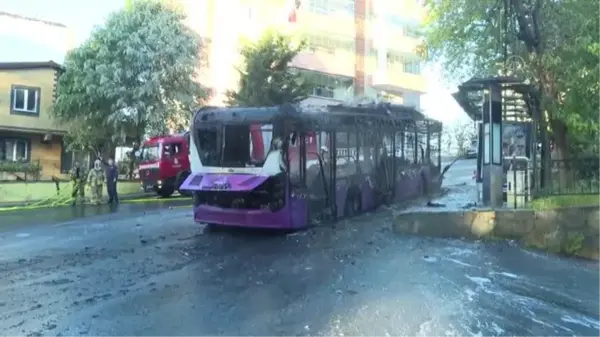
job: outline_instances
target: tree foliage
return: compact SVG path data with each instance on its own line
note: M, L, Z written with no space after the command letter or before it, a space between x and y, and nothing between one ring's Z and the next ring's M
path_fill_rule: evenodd
M67 55L64 65L65 69L59 79L56 101L53 110L54 117L70 126L71 147L98 150L104 145L119 145L134 142L139 143L145 134L165 132L166 121L191 119L192 111L204 96L204 91L194 79L195 70L199 63L200 43L198 38L184 26L182 13L159 1L134 1L125 9L112 14L103 27L96 28L87 41Z
M275 31L267 31L256 43L249 43L242 49L241 53L244 58L244 65L238 70L240 75L239 87L237 91L227 91L228 104L243 106L270 106L298 102L308 97L312 90L312 85L304 79L302 75L289 67L290 62L294 59L305 46L304 42L295 45L291 38Z
M536 87L542 104L541 109L546 113L548 126L562 158L570 152L598 152L599 72L599 10L597 1L581 0L558 0L554 1L534 0L428 0L426 2L430 15L427 23L426 36L428 55L443 64L445 78L458 82L474 76L497 75L503 71L524 79ZM508 60L509 65L507 70L503 61Z
M470 147L471 141L475 135L475 129L473 126L473 124L465 121L457 121L454 123L443 127L442 140L447 153L455 151L457 155L464 155Z

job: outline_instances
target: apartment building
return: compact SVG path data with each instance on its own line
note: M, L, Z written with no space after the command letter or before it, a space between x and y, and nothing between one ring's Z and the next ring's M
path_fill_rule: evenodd
M55 88L58 75L61 70L60 66L53 62L13 62L9 63L0 63L0 161L14 161L38 163L42 166L41 178L49 178L60 174L61 168L61 157L63 152L62 139L66 132L65 128L53 122L49 112L54 99ZM0 180L11 180L18 179L15 175L1 174Z
M61 67L57 62L61 62L72 43L67 27L61 24L4 12L0 12L0 74L0 161L22 161L41 165L40 179L49 179L53 176L58 176L69 169L75 154L66 151L63 145L63 139L67 132L66 127L57 123L52 119L50 111L55 98L56 86ZM0 173L0 180L14 180L23 175Z
M237 85L239 77L235 67L240 61L239 51L243 40L257 38L266 28L276 28L306 39L310 48L300 54L291 64L319 84L305 104L326 104L350 100L357 96L378 97L384 96L393 101L420 107L420 97L426 90L425 80L421 73L421 63L416 51L419 41L416 33L424 17L424 11L418 0L232 0L225 1L210 0L177 0L188 16L187 24L205 40L206 58L199 75L199 80L212 88L211 104L223 104L225 91Z

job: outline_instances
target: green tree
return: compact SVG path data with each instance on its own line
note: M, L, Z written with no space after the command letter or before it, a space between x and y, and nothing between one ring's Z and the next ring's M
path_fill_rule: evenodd
M205 91L194 79L195 70L199 64L201 48L199 39L183 25L184 15L163 2L147 0L129 2L128 8L111 14L104 26L94 30L88 40L67 55L64 65L65 69L59 79L56 101L53 110L54 117L70 126L71 147L94 150L98 153L106 151L106 147L134 143L139 145L144 135L165 132L166 121L190 120L194 109L205 96Z
M312 85L299 73L290 68L289 64L305 46L304 41L295 45L291 38L275 31L268 31L255 43L249 43L242 49L241 53L245 60L244 65L238 70L240 75L239 87L237 91L227 91L228 104L242 106L270 106L288 103L296 103L308 97L312 90Z
M598 98L599 82L598 54L599 28L598 22L600 14L597 2L586 0L507 0L503 1L489 0L427 0L426 4L430 13L426 27L426 44L429 57L442 63L446 78L463 81L473 76L483 76L496 75L502 72L522 78L535 86L546 118L540 118L540 125L549 130L556 146L559 158L565 158L573 154L598 153L598 111L600 107ZM505 55L516 64L507 70L503 63Z
M446 138L448 148L455 147L457 155L462 156L466 154L470 146L472 140L475 134L473 124L466 121L459 120L455 122L443 130L447 133Z

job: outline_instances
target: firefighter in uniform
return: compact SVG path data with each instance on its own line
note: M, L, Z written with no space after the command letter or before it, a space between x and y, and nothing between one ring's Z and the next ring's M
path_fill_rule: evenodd
M94 168L90 171L87 179L90 186L91 192L91 202L96 205L100 204L102 196L102 187L105 182L105 173L102 167L101 161L97 159L94 163Z
M73 206L76 205L78 198L80 201L83 204L85 195L85 184L86 180L85 169L81 168L79 163L75 162L74 166L70 172L72 185L72 192L71 196L73 200L72 203Z

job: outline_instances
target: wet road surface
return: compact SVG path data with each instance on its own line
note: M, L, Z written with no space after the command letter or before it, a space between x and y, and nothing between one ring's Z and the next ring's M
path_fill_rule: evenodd
M102 205L78 205L74 207L69 206L65 206L50 208L43 208L27 210L9 211L4 211L0 212L0 231L26 227L68 222L86 218L94 217L96 220L101 219L117 219L124 216L129 216L138 214L142 212L166 209L170 207L178 207L191 205L192 201L188 198L170 198L163 201L154 200L144 203L130 202L122 203L118 206Z
M420 335L599 335L599 272L597 263L566 259L525 251L510 243L491 243L398 236L390 232L394 209L384 210L345 222L288 235L242 232L205 233L200 226L192 222L191 212L186 208L124 212L118 215L106 214L19 228L11 226L0 231L0 331L7 335Z

